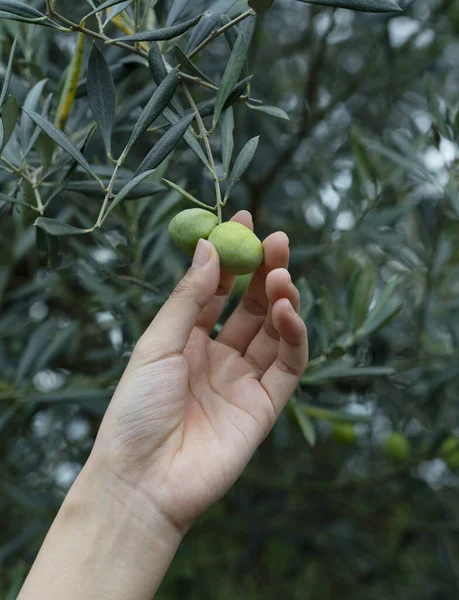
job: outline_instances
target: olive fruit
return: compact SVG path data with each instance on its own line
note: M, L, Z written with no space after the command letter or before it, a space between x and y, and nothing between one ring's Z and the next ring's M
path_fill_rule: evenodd
M411 451L411 446L409 441L401 432L394 432L384 440L384 444L383 445L386 458L395 462L404 462L409 458Z
M242 275L252 273L260 266L263 261L264 255L262 243L251 230L238 222L230 221L216 226L212 231L208 238L210 242L214 245L219 255L222 269L231 274L236 275Z
M448 436L443 442L440 447L439 455L440 455L446 463L450 471L454 472L459 471L459 438L454 436Z
M351 424L335 423L332 428L332 434L335 440L343 444L352 444L356 442L357 438L357 434L354 425Z
M180 249L189 254L193 254L200 238L208 239L211 232L218 225L218 220L216 215L206 210L198 208L183 210L175 216L171 221L168 228L169 234L173 241Z

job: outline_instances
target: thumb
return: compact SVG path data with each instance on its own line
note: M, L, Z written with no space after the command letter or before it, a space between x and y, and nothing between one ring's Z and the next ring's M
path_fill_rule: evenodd
M153 362L171 356L182 353L187 343L197 319L205 305L210 301L215 294L219 285L220 273L219 257L215 248L210 242L200 239L196 248L192 265L184 277L179 283L139 341L137 345L136 354L141 354L143 361Z

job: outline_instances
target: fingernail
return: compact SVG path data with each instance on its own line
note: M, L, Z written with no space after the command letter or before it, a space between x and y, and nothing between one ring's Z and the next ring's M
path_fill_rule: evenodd
M199 239L194 255L192 264L192 268L198 268L202 267L208 263L210 256L210 249L208 243L203 239Z
M252 217L251 213L247 210L242 210L238 212L248 215L250 217Z

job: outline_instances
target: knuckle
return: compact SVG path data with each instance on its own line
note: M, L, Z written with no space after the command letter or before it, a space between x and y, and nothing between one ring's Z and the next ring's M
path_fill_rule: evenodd
M280 341L280 336L273 323L271 319L266 319L264 324L264 328L267 335L271 338L276 341Z
M277 361L277 365L280 371L287 374L294 376L298 378L302 376L303 372L304 371L300 370L297 366L291 364L285 360L280 357L278 357Z
M246 295L243 299L243 306L246 311L256 316L265 316L267 312L267 307L254 298Z

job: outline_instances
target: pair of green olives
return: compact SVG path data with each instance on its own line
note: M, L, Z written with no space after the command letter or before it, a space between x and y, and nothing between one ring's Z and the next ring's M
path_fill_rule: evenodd
M227 272L234 275L245 275L253 272L263 263L264 255L262 243L251 230L239 223L232 221L218 224L217 216L207 210L195 208L182 211L173 218L169 225L168 231L171 238L180 249L189 254L193 254L200 238L209 240L215 247L219 256L222 269Z

